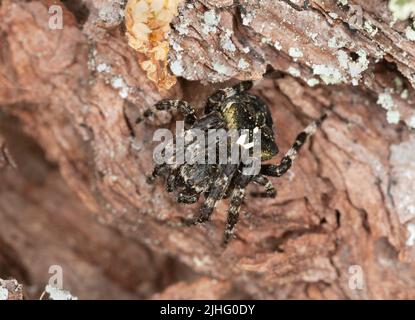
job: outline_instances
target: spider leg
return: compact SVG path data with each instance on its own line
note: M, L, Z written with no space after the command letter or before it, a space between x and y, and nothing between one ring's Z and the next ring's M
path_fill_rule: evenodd
M196 203L198 201L200 194L196 193L187 193L179 192L179 194L177 196L177 202L181 203L190 204ZM190 191L186 190L184 191L188 191L188 192Z
M166 182L166 191L169 192L174 192L172 191L177 190L180 188L184 188L185 186L185 182L180 174L180 170L181 166L180 164L177 168L170 166L170 174L167 179Z
M144 120L144 119L153 115L158 111L162 111L177 110L181 111L185 117L185 124L191 126L196 120L195 111L192 106L188 103L184 101L178 100L162 100L150 108L149 108L144 112L142 117L137 118L136 123L139 123Z
M230 204L228 212L227 222L224 234L224 238L223 243L225 245L229 242L234 233L235 226L239 220L239 216L240 208L242 204L245 194L245 189L248 184L252 178L249 176L245 176L241 175L237 177L236 184L231 196Z
M153 172L149 175L147 177L147 183L152 184L156 179L157 178L166 174L169 172L169 169L166 164L162 164L160 165L156 165L153 170Z
M261 166L261 174L269 176L280 177L284 174L289 170L299 151L306 141L308 137L312 136L328 115L325 114L317 120L309 124L302 132L298 134L295 141L292 146L284 156L281 161L278 165L265 164Z
M169 176L167 179L166 186L166 191L169 192L173 192L173 191L175 188L177 181L176 174L174 170Z
M235 172L236 172L238 166L229 164L224 166L219 172L213 181L214 181L208 196L202 206L200 210L199 216L196 218L195 223L202 223L208 221L216 205L217 201L223 198Z
M258 184L264 187L266 191L264 192L251 192L251 196L255 197L270 198L275 198L277 194L277 192L274 186L270 180L266 177L262 175L258 175L254 177L253 176L253 181Z
M228 98L246 91L250 89L253 85L252 81L243 81L231 87L222 89L221 89L217 91L212 95L209 97L207 102L205 106L205 114L211 113L210 112L215 109L218 109L222 102L226 100Z

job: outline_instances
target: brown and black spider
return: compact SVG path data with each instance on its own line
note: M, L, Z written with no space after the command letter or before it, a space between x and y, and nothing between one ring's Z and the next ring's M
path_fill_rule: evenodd
M197 202L201 195L206 198L197 217L192 220L194 224L203 223L209 220L217 202L230 196L230 203L224 237L224 244L228 243L234 232L235 225L238 221L239 211L245 195L245 189L250 182L254 182L264 187L266 192L253 194L253 196L267 197L276 197L276 191L273 185L266 176L280 177L289 170L300 149L308 137L312 135L326 117L326 113L322 117L308 125L297 137L292 146L277 165L269 164L261 164L259 175L246 175L241 172L245 164L241 162L237 164L233 163L221 164L191 164L187 163L179 164L157 164L148 180L151 184L157 177L162 176L166 177L166 191L175 192L177 201L188 204ZM197 118L194 110L187 102L179 100L162 100L144 112L144 117L148 117L161 110L178 110L184 113L186 130L198 128L206 132L210 129L261 129L261 161L269 160L279 152L274 138L273 123L270 112L266 104L257 96L247 92L252 86L252 81L244 81L232 87L220 90L209 97L204 109L204 116ZM140 118L138 122L144 119Z

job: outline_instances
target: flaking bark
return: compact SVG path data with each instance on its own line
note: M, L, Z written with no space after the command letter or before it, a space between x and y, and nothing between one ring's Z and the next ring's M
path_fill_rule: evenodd
M3 0L0 5L0 91L1 129L12 158L16 158L17 168L3 169L0 199L0 278L14 277L26 286L47 284L47 265L53 260L70 261L73 254L78 257L66 267L72 294L81 298L149 298L334 298L415 298L414 244L415 202L414 133L411 127L414 119L415 45L404 33L410 21L391 23L392 17L385 1L352 1L363 9L362 29L350 28L350 9L336 1L240 1L240 6L234 6L231 1L197 1L183 5L172 25L170 69L181 79L170 92L160 92L139 67L136 53L128 46L119 13L124 1L76 1L77 5L63 1L64 27L61 31L48 28L48 7L53 1L20 1ZM181 218L192 216L199 207L176 204L160 182L154 186L147 185L145 175L152 170L152 134L159 125L173 128L174 115L166 115L144 125L135 125L136 116L162 98L173 97L189 101L200 110L206 97L216 89L242 79L258 79L253 90L269 104L276 127L277 142L281 151L287 150L298 132L331 105L335 105L333 113L320 130L301 152L289 175L273 180L278 190L277 199L246 199L237 228L237 238L224 249L220 245L227 206L226 201L220 204L210 223L190 228L180 224ZM80 247L61 245L45 250L52 243L59 243L62 234L70 238L79 231L85 235L74 242ZM30 143L19 143L8 123L16 119ZM33 154L33 145L38 146L48 160L20 160L16 157ZM353 287L353 265L362 271L363 286ZM169 269L172 260L178 267L161 281L153 272ZM101 265L108 268L85 283L85 273L94 273ZM33 248L22 245L13 235L38 243ZM98 255L99 250L107 251L119 264ZM41 252L45 256L43 265L32 264ZM43 226L35 230L25 227L28 222ZM205 14L208 10L216 18L206 21ZM95 225L93 216L106 226ZM396 115L398 111L401 122L395 125Z

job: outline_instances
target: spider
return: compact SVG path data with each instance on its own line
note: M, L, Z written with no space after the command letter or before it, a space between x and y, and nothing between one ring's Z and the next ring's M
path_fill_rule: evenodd
M204 196L204 201L197 216L192 220L191 224L203 223L209 220L218 201L230 197L230 202L223 242L225 246L233 236L236 225L238 221L240 208L245 196L245 191L248 184L253 182L264 187L265 192L250 193L255 197L276 197L277 193L272 183L266 176L280 177L289 170L300 149L308 137L314 133L328 115L324 114L317 120L309 124L296 138L294 143L278 164L261 164L260 173L255 175L247 175L242 173L245 163L213 164L160 164L156 165L152 173L148 177L148 183L153 183L157 177L162 176L166 178L166 192L174 192L177 202L188 204L197 202L200 196ZM195 116L195 111L187 102L179 100L162 100L144 112L142 117L137 119L137 123L161 110L177 110L183 113L186 130L197 128L206 132L210 129L261 129L261 161L271 160L279 151L274 138L273 123L270 112L266 104L257 96L247 92L253 85L252 81L244 81L232 87L219 90L209 97L204 109L204 115L199 118Z

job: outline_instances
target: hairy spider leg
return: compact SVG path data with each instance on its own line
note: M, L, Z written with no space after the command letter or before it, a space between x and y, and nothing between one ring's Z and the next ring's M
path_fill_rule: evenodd
M265 188L265 192L251 192L250 195L254 197L270 198L274 198L277 196L277 192L273 184L272 183L266 176L262 175L258 175L254 177L253 177L252 181L264 187Z
M211 112L215 109L219 110L219 107L220 109L222 103L227 99L235 95L239 94L248 90L252 88L254 82L250 81L243 81L229 88L227 88L221 89L217 91L209 97L204 110L205 114L209 114Z
M151 184L152 183L157 179L155 178L168 174L170 170L166 164L161 164L155 166L152 173L148 176L147 177L147 183Z
M206 135L209 129L218 129L223 127L223 121L216 112L201 118L190 128L185 130L184 135L185 143L184 148L177 149L173 148L173 156L171 160L174 162L175 159L184 159L189 146L193 144L197 140L195 135L192 140L191 129L199 129L204 131ZM182 164L180 163L173 163L171 166L172 170L178 169ZM170 141L172 145L168 145L169 147L174 147L174 141Z
M186 194L188 193L179 192L177 196L177 200L179 203L192 204L197 202L200 196L200 194L195 192L194 193ZM188 192L190 191L188 190L187 190Z
M228 213L227 222L226 227L224 233L223 245L226 245L229 241L234 233L235 226L239 219L239 214L240 210L245 194L245 189L246 187L252 179L252 176L244 175L240 174L235 177L235 187L232 192Z
M170 174L167 179L166 186L166 191L169 192L173 192L175 188L177 183L176 174L177 170L173 170Z
M216 205L217 201L221 200L224 196L233 176L237 170L238 166L233 164L222 165L214 179L208 196L200 209L199 215L195 221L195 223L202 223L208 221Z
M178 100L162 100L150 108L149 108L144 112L142 117L137 118L136 123L140 123L145 118L149 117L153 115L158 111L162 111L179 110L185 117L184 121L186 126L192 125L197 120L194 108L188 103L184 101Z
M284 174L289 170L299 151L306 141L308 137L312 136L316 131L323 121L327 118L327 114L325 114L318 119L319 120L314 121L307 126L302 132L298 134L294 143L282 159L278 165L265 164L261 166L261 174L269 176L280 177Z

